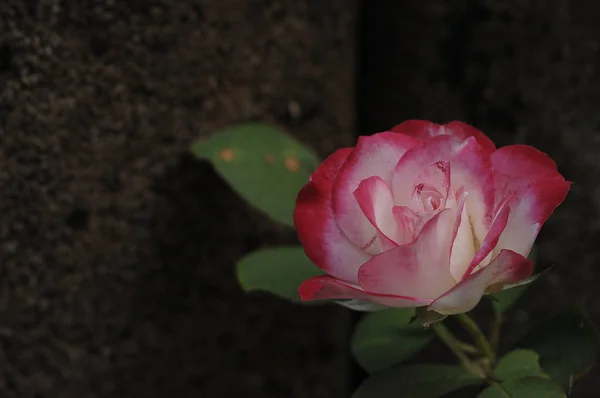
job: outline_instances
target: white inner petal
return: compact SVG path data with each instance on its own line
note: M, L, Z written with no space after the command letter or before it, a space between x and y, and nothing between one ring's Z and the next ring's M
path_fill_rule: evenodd
M469 217L467 204L471 197L467 196L466 200L467 202L464 207L461 216L461 220L457 235L453 244L450 261L450 272L457 282L461 280L463 275L467 269L476 252L476 237L473 230L473 225Z

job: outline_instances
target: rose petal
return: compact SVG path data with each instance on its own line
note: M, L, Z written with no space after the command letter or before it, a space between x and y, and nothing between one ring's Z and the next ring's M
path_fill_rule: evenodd
M469 219L465 206L468 193L461 190L457 201L458 202L455 215L455 220L450 257L450 271L456 282L460 281L464 273L475 253L474 241Z
M480 131L474 127L468 124L458 121L453 121L441 127L445 133L456 137L463 140L469 137L474 137L482 148L490 154L496 150L495 143L494 145L493 141Z
M510 213L510 205L509 207L510 198L507 198L504 202L500 204L500 207L493 221L489 231L480 247L473 257L468 267L464 272L460 280L467 278L473 271L497 246L500 237L503 231L505 230Z
M426 140L432 137L445 134L450 135L462 140L472 136L476 139L483 149L490 153L496 150L494 143L484 134L474 127L462 122L457 121L453 121L447 124L443 125L436 124L428 121L418 120L408 120L394 127L392 131L405 134L421 140Z
M433 299L456 284L449 270L450 247L455 216L453 210L448 209L439 213L424 226L416 241L387 251L374 257L360 268L358 277L360 285L364 290L384 294L391 294L429 299Z
M568 192L570 185L557 170L556 165L550 157L534 148L526 145L513 145L498 149L491 157L495 174L496 184L496 198L498 202L512 195L510 202L511 210L506 227L498 243L496 252L502 249L510 249L525 256L527 256L541 227L555 209L565 198Z
M395 206L392 210L393 215L397 228L398 233L394 239L400 246L408 243L413 242L421 228L422 224L421 217L407 206Z
M340 300L334 301L338 304L355 311L360 311L369 312L383 310L389 307L369 301L365 300L353 299L349 299L347 300Z
M432 300L425 300L417 298L404 296L367 292L361 289L359 286L344 282L329 276L317 276L308 279L302 283L298 290L302 301L323 300L334 300L345 299L364 300L390 307L415 307L429 304Z
M510 250L502 250L498 256L488 265L472 274L453 288L435 300L427 309L432 310L442 314L449 315L467 312L474 308L477 305L488 286L499 283L513 283L531 276L534 266L534 264L521 255Z
M428 198L438 198L441 206L441 210L443 210L447 199L451 183L450 174L450 166L448 162L439 161L428 164L418 163L419 171L410 162L405 163L402 159L396 167L402 167L402 171L396 172L393 178L393 194L395 202L409 207L414 211L418 213L435 213L428 202Z
M394 241L398 235L398 226L395 221L393 214L394 203L391 191L386 182L378 176L374 176L363 180L353 194L358 203L360 208L371 224L376 228L377 238L377 243L383 252L399 245Z
M337 151L327 158L319 167L312 176L310 182L299 192L294 213L294 220L298 235L307 256L320 268L331 275L350 282L357 282L357 274L358 268L371 258L351 243L339 228L334 218L331 200L331 191L337 173L351 152L352 148L345 148Z
M413 203L416 202L416 210L427 212L435 212L445 209L450 187L450 166L447 162L439 161L428 166L414 179L413 198Z
M472 136L461 142L457 138L447 135L440 135L432 138L409 150L398 163L393 177L392 190L395 202L399 205L411 204L414 186L422 182L414 180L422 171L431 165L441 161L448 163L451 170L450 177L450 186L455 193L462 189L469 194L465 205L471 220L475 239L482 241L486 235L491 222L494 208L494 178L490 156L477 142Z
M404 134L415 138L421 140L426 140L430 138L441 134L441 125L429 121L421 120L408 120L401 123L392 128L391 131L398 133Z
M360 137L356 147L340 171L333 188L333 208L336 219L341 229L356 246L366 248L371 244L377 233L375 228L363 213L353 194L362 180L375 176L381 177L389 185L396 164L406 151L418 143L416 139L403 135L390 132L385 132L370 136ZM382 248L372 245L367 251L373 254L380 252Z

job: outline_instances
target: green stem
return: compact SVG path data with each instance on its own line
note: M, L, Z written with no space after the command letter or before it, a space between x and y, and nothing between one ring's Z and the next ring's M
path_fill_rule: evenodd
M484 334L479 327L466 313L462 313L455 316L457 320L473 338L482 355L488 359L490 365L494 366L496 358L495 352Z
M460 347L464 353L465 352L467 354L475 355L479 353L479 350L474 346L470 344L459 341Z
M512 398L510 394L503 388L501 384L496 381L488 380L488 384L494 388L495 388L499 389L502 395L506 398Z
M489 338L489 342L495 353L498 348L499 343L499 339L501 327L504 320L502 312L496 311L491 325Z
M435 325L433 329L442 342L444 342L457 358L464 368L478 377L485 378L485 372L468 358L462 348L463 343L456 338L444 324L440 323Z

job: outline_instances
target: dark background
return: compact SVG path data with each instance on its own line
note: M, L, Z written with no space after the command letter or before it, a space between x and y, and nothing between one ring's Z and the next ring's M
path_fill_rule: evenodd
M2 398L176 397L277 397L346 398L356 375L346 347L353 320L347 311L338 307L302 308L266 295L244 296L232 275L235 259L259 247L294 241L294 235L249 208L205 165L186 154L190 142L239 121L262 120L281 124L324 156L343 145L351 145L358 135L383 130L409 117L439 121L464 120L486 131L500 145L523 141L551 154L567 178L574 182L570 195L544 228L539 241L542 263L558 266L526 294L520 310L512 314L507 330L510 340L523 331L525 321L553 312L574 301L585 300L594 319L600 322L600 302L597 298L600 226L600 83L600 7L596 0L427 0L204 0L125 1L117 0L5 0L0 3L0 392ZM597 397L599 371L594 371L577 389L573 397Z

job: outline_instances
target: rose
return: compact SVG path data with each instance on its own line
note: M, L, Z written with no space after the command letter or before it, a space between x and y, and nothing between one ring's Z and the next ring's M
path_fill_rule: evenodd
M366 310L384 307L422 307L444 314L468 312L479 302L483 294L510 286L532 275L533 265L527 257L542 225L566 196L570 185L559 173L552 158L530 146L512 145L497 149L491 140L472 126L457 121L444 125L414 120L402 123L389 131L359 138L356 148L340 148L324 161L298 195L294 216L298 234L308 258L329 275L313 277L300 284L299 293L302 300L335 299L352 308Z

